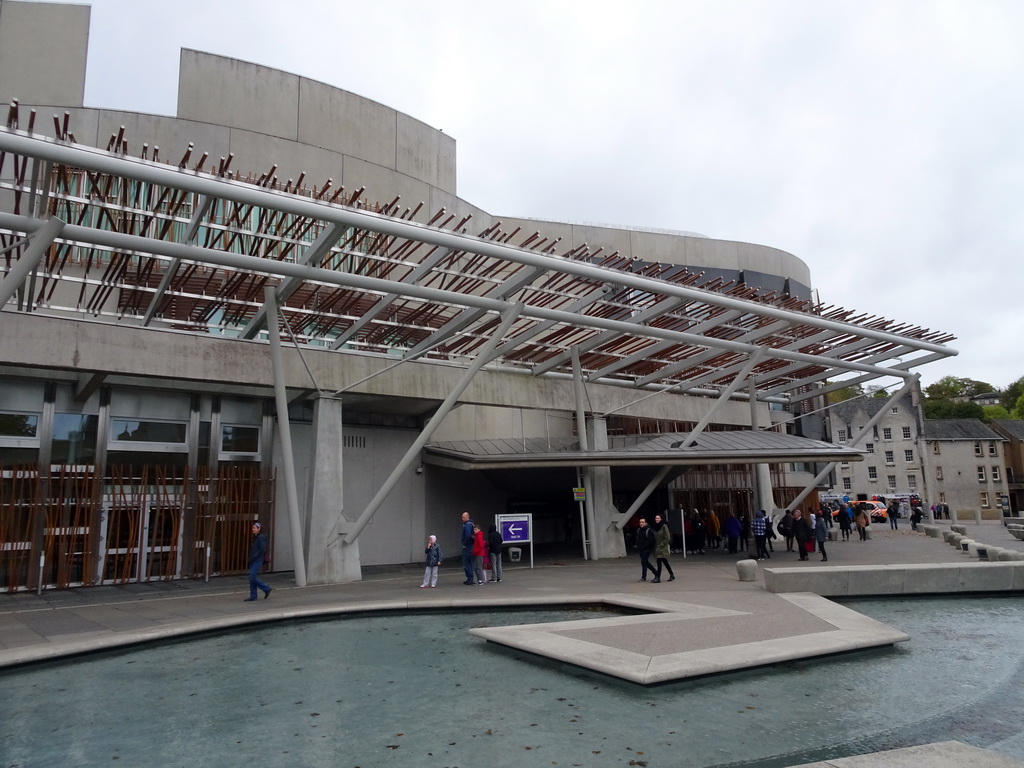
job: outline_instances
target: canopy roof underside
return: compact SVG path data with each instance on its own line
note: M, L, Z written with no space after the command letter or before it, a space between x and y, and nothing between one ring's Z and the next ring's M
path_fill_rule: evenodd
M282 184L272 173L242 179L230 170L230 159L212 163L188 154L172 165L128 155L124 137L112 137L109 152L75 144L67 125L56 124L57 139L17 130L17 113L0 132L0 198L5 200L0 218L6 310L259 340L268 339L265 291L274 291L283 323L282 342L322 349L469 365L502 325L501 314L515 314L488 363L538 376L571 374L575 350L583 380L715 395L743 374L760 397L807 398L835 388L884 376L906 376L913 367L957 353L946 346L954 337L908 324L706 277L677 265L644 261L580 244L568 246L535 232L505 231L499 221L470 235L470 217L457 218L443 209L429 216L399 201L368 205L358 191L307 186L303 178Z
M687 466L707 464L737 464L791 462L846 462L863 460L863 453L852 448L771 431L736 430L701 433L693 444L683 448L687 433L667 433L648 438L637 438L633 444L602 450L581 451L578 440L515 439L441 442L426 446L424 451L426 463L461 469L491 469L596 466Z

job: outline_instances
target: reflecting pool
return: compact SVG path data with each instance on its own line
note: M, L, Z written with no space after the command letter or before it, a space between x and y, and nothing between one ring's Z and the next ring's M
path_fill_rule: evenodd
M795 663L648 689L482 642L467 633L469 627L594 617L580 610L392 615L282 624L3 672L1 679L0 752L4 766L67 765L286 765L376 768L380 766L651 766L782 766L954 738L1024 760L1024 676L1019 648L1024 632L1024 597L850 601L850 607L909 633L913 640L894 648Z

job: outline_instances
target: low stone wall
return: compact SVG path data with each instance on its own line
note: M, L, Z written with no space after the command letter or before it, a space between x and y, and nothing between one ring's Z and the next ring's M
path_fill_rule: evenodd
M1010 562L971 562L960 564L918 564L896 565L829 566L793 568L762 568L766 590L775 593L808 592L827 597L913 595L1024 591L1024 561Z

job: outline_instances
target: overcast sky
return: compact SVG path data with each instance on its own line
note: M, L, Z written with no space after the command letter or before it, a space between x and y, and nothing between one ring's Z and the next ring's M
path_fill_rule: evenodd
M422 120L456 138L459 196L495 215L697 231L715 238L770 245L795 254L809 265L821 301L957 335L958 357L920 368L924 385L950 374L1004 386L1023 375L1020 255L1024 244L1024 3L991 1L807 0L516 2L272 0L93 0L86 105L168 114L175 113L179 48L188 47L271 66L355 92Z

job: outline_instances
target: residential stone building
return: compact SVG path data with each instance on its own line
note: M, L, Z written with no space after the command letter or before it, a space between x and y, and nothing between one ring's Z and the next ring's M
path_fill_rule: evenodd
M867 498L918 495L924 497L924 470L919 444L921 433L920 411L914 394L892 402L887 399L865 398L851 400L831 406L828 410L832 440L863 450L866 454L865 461L842 463L836 466L834 483L828 492L834 495ZM867 423L883 408L887 411L866 435L854 443L854 439Z
M1004 446L1005 481L1008 489L1010 511L1013 516L1021 516L1024 512L1024 420L994 420L991 425L992 429L1007 440Z

